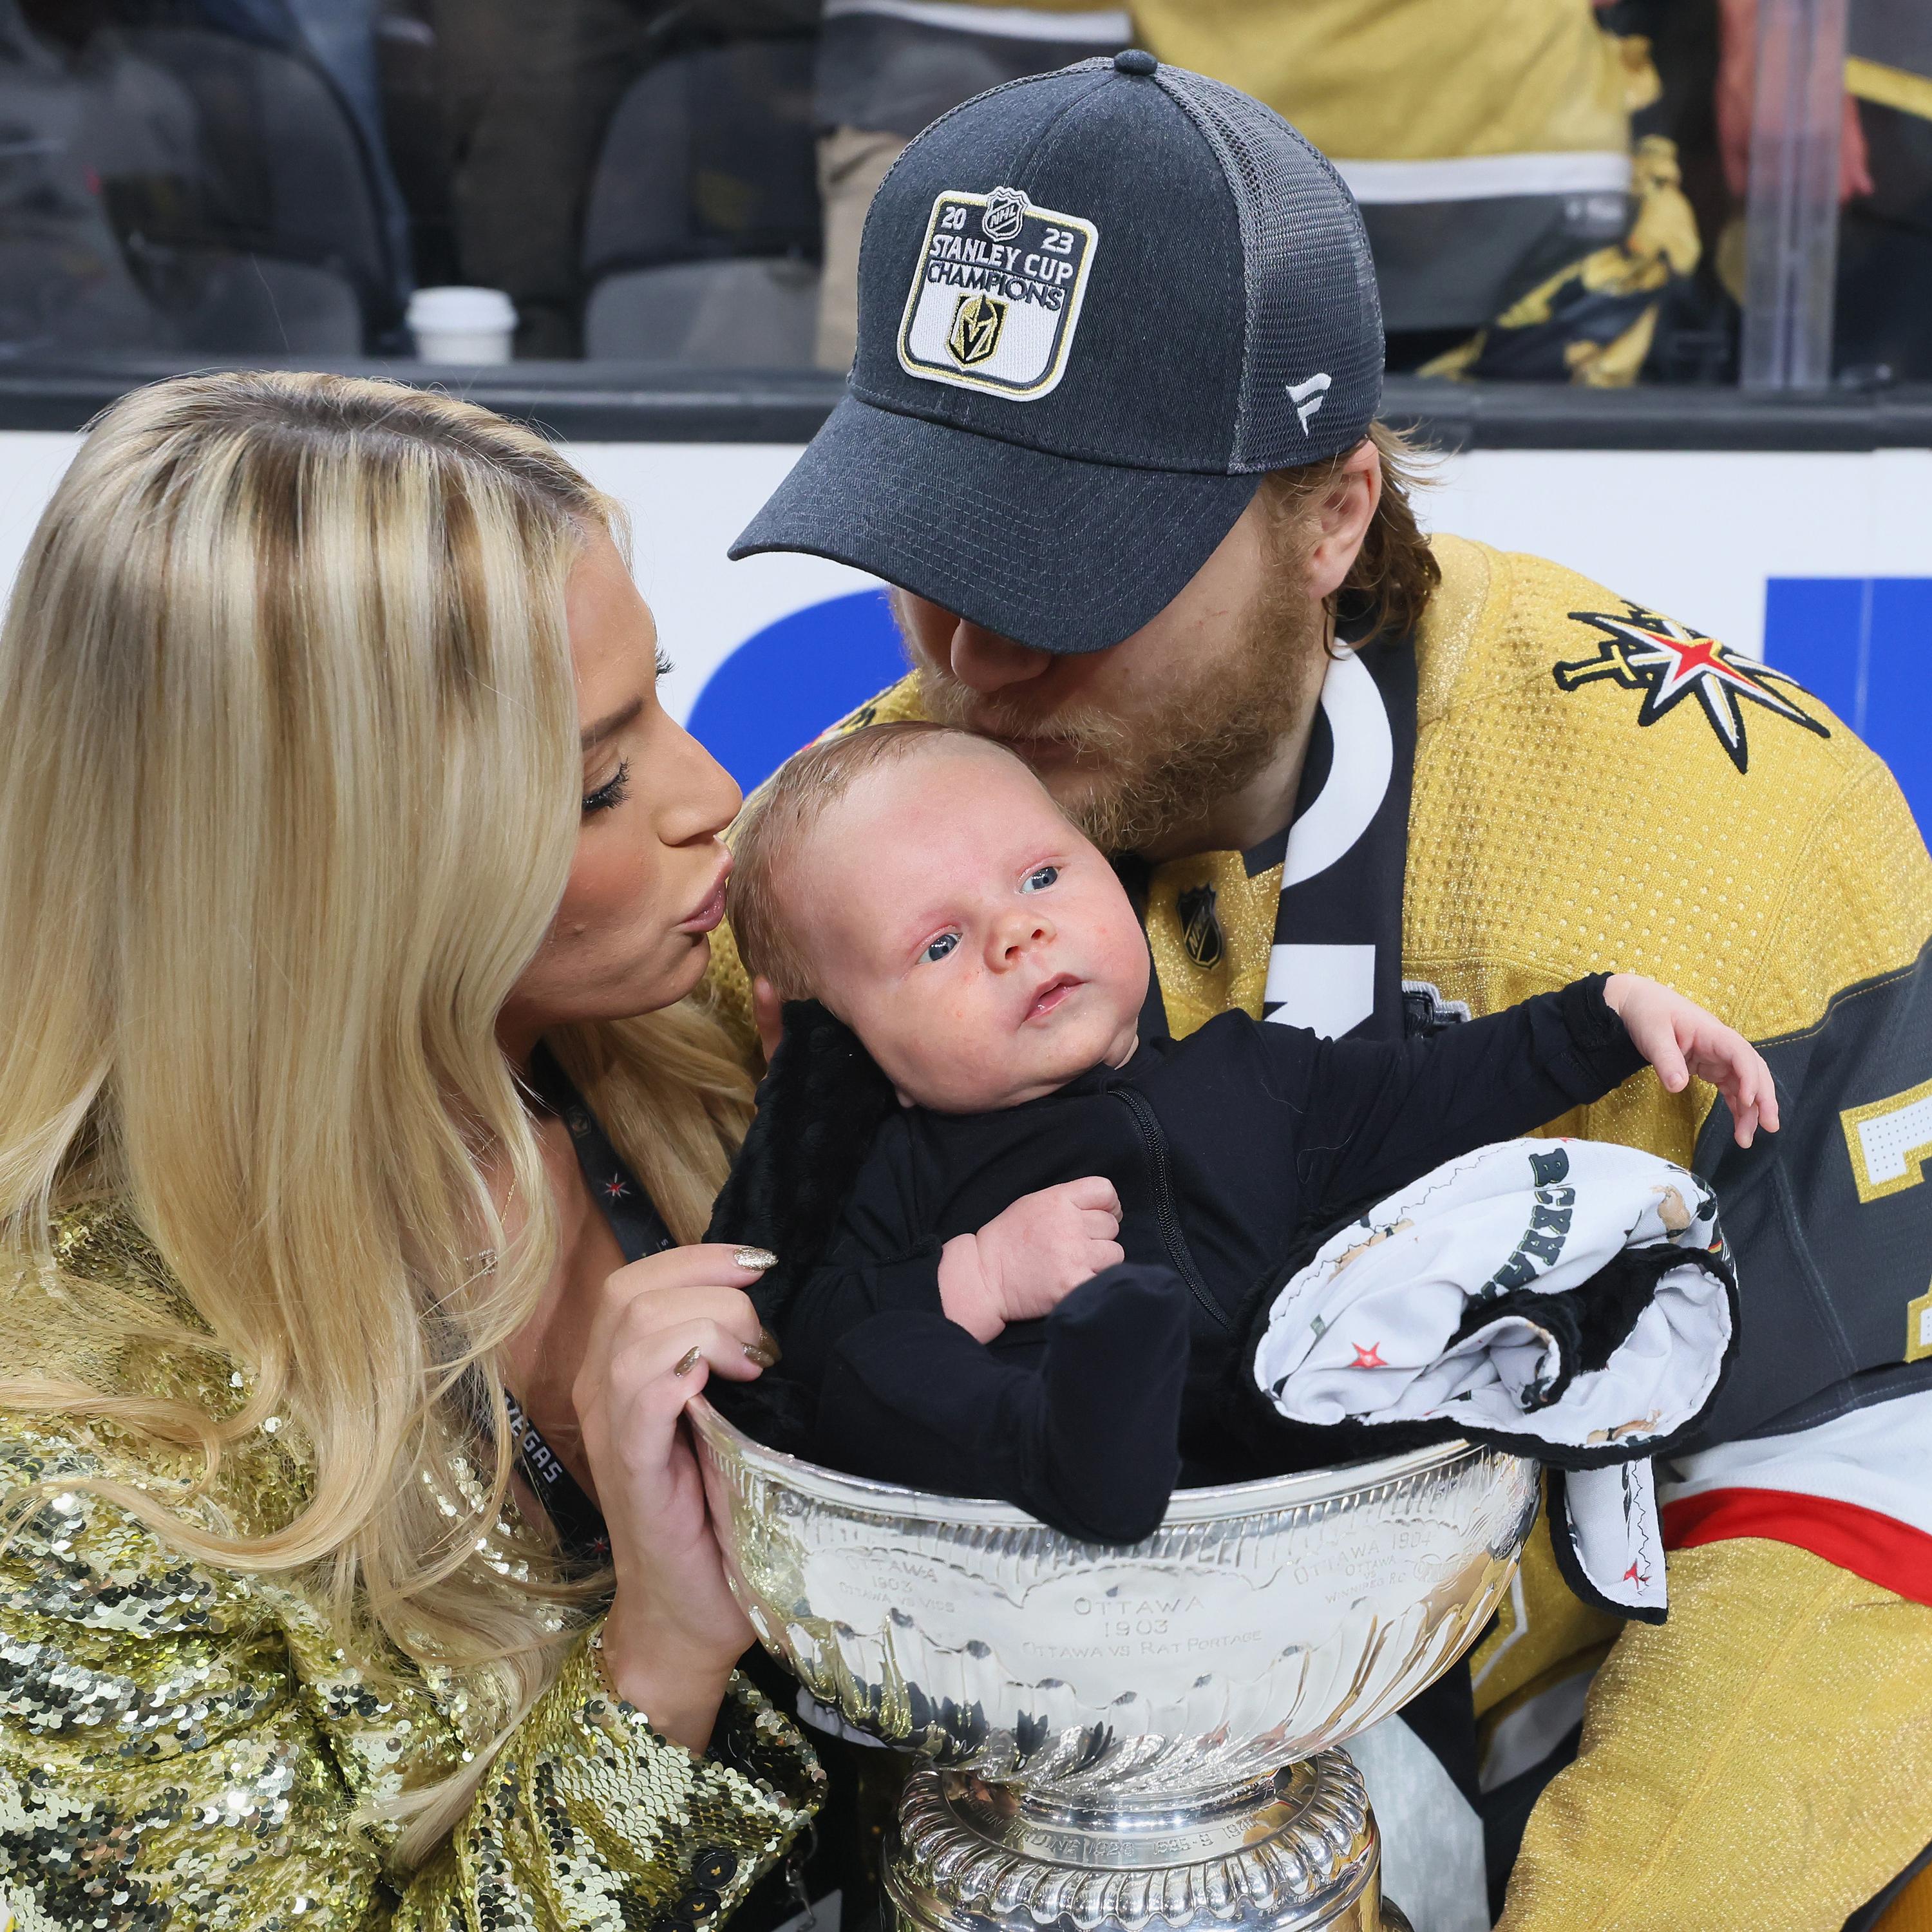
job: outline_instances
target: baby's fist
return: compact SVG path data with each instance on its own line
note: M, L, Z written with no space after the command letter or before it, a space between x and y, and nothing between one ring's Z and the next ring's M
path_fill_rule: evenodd
M1090 1176L1023 1196L976 1232L950 1240L943 1250L938 1280L944 1313L982 1341L990 1340L1009 1322L1044 1316L1075 1288L1125 1258L1118 1239L1122 1212L1114 1186L1103 1178Z

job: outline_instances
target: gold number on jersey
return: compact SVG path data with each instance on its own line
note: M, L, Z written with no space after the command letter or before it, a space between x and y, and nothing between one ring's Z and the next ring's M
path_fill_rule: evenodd
M1900 1094L1843 1112L1840 1117L1858 1196L1864 1204L1916 1186L1925 1179L1925 1163L1932 1158L1932 1080Z

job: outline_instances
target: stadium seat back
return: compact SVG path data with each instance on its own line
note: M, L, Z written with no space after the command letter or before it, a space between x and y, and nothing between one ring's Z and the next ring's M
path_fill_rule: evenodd
M134 266L160 305L177 316L188 346L357 352L366 330L393 320L394 286L370 164L352 120L323 74L299 55L198 28L170 26L127 28L104 37L124 68L122 88L142 87L151 104L142 141L106 154L100 171L110 208Z
M164 349L173 344L172 331L131 276L106 214L92 149L103 106L98 86L40 46L8 0L0 0L0 356Z
M820 236L812 109L813 44L800 38L746 41L675 54L658 62L634 82L621 100L606 133L586 207L582 260L588 279L676 262L752 257L817 260Z
M664 362L688 367L770 369L807 367L812 364L818 304L818 271L809 262L788 257L689 262L616 273L600 281L588 299L584 320L585 353L591 358Z

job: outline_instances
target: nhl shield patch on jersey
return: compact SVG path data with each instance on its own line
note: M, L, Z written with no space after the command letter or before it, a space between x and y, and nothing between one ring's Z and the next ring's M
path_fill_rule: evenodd
M908 374L1024 401L1045 396L1057 386L1066 367L1098 236L1094 224L1077 216L1035 207L1022 190L1000 186L985 195L946 190L936 198L906 304L898 343L898 362Z

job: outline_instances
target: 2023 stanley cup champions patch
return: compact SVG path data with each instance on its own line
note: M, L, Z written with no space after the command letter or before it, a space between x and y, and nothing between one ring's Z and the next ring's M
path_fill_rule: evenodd
M908 374L1024 401L1049 394L1061 379L1072 348L1098 234L1094 225L1081 218L1033 206L1024 190L1002 186L984 195L946 190L936 198L904 314L898 344L898 361Z

